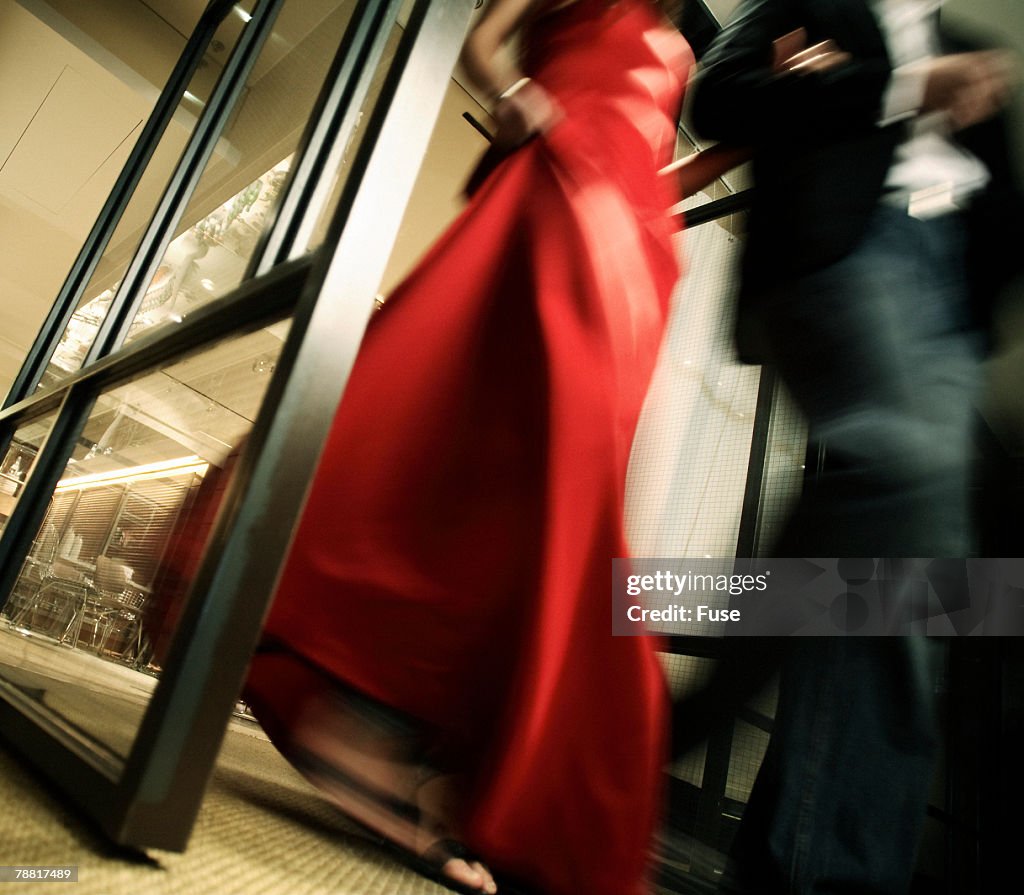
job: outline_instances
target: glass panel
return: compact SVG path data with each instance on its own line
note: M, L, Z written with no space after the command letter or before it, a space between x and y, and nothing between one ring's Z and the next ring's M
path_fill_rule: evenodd
M460 69L456 69L451 78L440 110L379 290L379 300L383 301L464 207L466 184L490 143L480 129L494 128L486 105ZM322 242L350 172L350 165L364 136L365 129L357 127L332 178L329 195L302 247L306 251L315 250ZM389 37L380 65L374 75L365 106L371 108L378 95L402 32L401 20Z
M137 140L203 4L180 4L173 28L143 3L127 3L123 0L51 0L21 3L4 0L0 6L0 82L5 86L0 140L2 164L0 192L0 398L8 391L83 243Z
M709 222L686 232L685 254L690 260L686 276L680 280L671 299L673 310L632 448L627 479L625 523L634 556L645 557L674 555L719 557L735 555L743 508L757 401L760 369L736 360L732 342L734 300L741 243L719 222ZM707 199L701 193L690 202L692 207ZM685 464L679 462L680 455L689 458Z
M128 333L129 340L160 325L179 322L190 312L233 290L242 280L250 258L275 205L296 149L354 8L354 0L290 0L284 6L246 84L246 93L184 212L175 237L165 253Z
M337 168L333 173L324 192L323 206L317 215L309 234L300 237L292 255L299 255L313 251L322 243L351 170L351 162L363 140L366 131L363 126L370 109L374 108L403 32L402 17L400 23L392 27L383 50L380 63L374 73L364 102L348 142L344 148Z
M66 375L79 369L91 345L113 297L195 125L244 26L243 16L230 14L219 28L181 100L175 113L121 218L92 277L82 293L82 298L41 380L40 389L52 386ZM236 11L247 15L255 0L245 0L236 5Z
M55 422L56 414L51 414L22 424L16 429L9 447L0 464L0 534L5 529L6 523L19 499L41 446Z
M288 327L286 322L234 339L102 393L94 405L16 583L0 636L0 677L28 692L79 732L121 758L127 754L162 665L234 461L258 411Z

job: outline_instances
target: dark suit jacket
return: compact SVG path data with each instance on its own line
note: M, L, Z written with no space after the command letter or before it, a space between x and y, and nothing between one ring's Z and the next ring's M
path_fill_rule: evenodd
M883 97L892 69L883 35L867 0L742 0L735 14L704 55L692 105L693 122L699 133L709 139L754 147L755 196L748 223L741 294L741 355L752 353L742 337L744 316L757 302L759 296L790 277L825 266L845 256L858 243L879 200L895 149L904 136L904 125L878 127ZM977 220L993 221L993 209L1003 216L1021 207L1008 160L1003 122L994 120L962 134L961 138L989 167L995 177ZM772 71L772 41L801 26L807 30L809 44L830 38L853 57L850 62L829 73L780 77ZM978 255L979 264L993 264L986 251ZM986 270L986 279L994 281L994 271ZM1000 228L992 225L987 239Z

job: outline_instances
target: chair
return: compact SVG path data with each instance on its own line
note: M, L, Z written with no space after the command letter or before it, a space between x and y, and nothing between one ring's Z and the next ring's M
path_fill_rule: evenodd
M143 645L143 630L142 621L146 598L145 591L133 583L133 571L130 566L102 554L97 559L93 586L87 604L87 611L94 625L92 646L98 655L109 654L123 661L134 663L141 653ZM116 632L120 633L123 646L119 651L110 650L111 639Z
M67 642L73 628L77 637L81 622L81 614L88 597L88 587L80 571L65 561L58 559L51 562L42 562L31 558L26 561L26 565L11 595L20 594L20 606L10 614L10 622L13 627L39 631L51 636L56 636L59 642ZM49 621L40 627L36 620L40 614ZM55 633L62 624L62 629L59 634Z
M33 550L26 559L22 569L3 608L3 614L7 616L12 626L27 627L28 616L34 616L36 610L40 609L39 592L44 583L52 576L52 563L57 551L58 542L57 533L52 523L47 522L33 546Z

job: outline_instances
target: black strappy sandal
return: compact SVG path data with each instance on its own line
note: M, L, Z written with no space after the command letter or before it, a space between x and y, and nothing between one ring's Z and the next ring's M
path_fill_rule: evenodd
M403 799L367 778L351 773L345 766L333 763L303 741L292 725L278 717L275 704L262 701L256 693L249 694L257 717L280 752L312 783L325 792L338 809L372 841L410 869L453 891L467 895L486 895L485 888L469 886L442 872L448 860L479 861L440 824L434 814L423 811L415 799L427 782L438 774L424 749L422 726L417 720L349 687L279 641L267 640L256 650L256 659L278 657L305 671L311 692L315 692L330 716L333 701L339 714L353 713L383 740L395 743L401 756L395 763L412 769L408 789L414 800ZM402 841L412 843L429 842L423 850L402 845Z
M345 807L346 803L359 803L371 810L385 815L392 821L407 825L410 839L419 833L422 837L424 817L418 806L387 793L337 767L311 751L294 745L287 757L305 776L334 797L338 808L376 844L385 849L398 861L423 876L461 895L486 895L486 889L465 884L445 873L444 868L448 861L458 859L470 864L481 859L472 853L458 840L442 834L421 852L417 853L404 846L356 815L349 814Z

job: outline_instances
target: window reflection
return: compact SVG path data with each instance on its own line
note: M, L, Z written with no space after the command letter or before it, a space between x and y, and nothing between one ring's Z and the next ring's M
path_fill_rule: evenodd
M198 487L210 464L193 456L105 473L74 475L59 482L33 549L13 592L16 599L8 614L13 626L24 633L41 633L73 648L89 649L97 655L141 666L148 663L151 637L147 629L154 608L150 604L156 576L170 540L173 527L192 490Z
M182 222L146 290L126 337L128 341L162 326L180 322L191 311L235 289L241 282L260 234L279 195L307 121L352 14L354 0L293 0L285 3L248 79L244 96L213 153L182 216ZM189 88L175 118L188 122L187 131L174 124L163 142L177 144L178 150L157 153L97 269L52 358L41 384L45 388L80 368L117 291L155 203L202 106ZM218 33L217 45L231 47L249 14L251 2L235 8ZM208 78L209 64L198 73ZM217 52L217 68L225 53Z
M280 195L294 156L354 8L351 0L294 0L285 3L248 79L245 96L208 163L182 216L182 227L163 257L127 335L128 341L161 325L178 323L193 310L234 290L242 281L262 231Z
M174 239L146 292L128 333L129 341L157 325L180 322L190 310L226 293L240 282L248 259L254 249L267 217L274 206L291 164L290 155ZM81 366L119 286L118 281L75 311L50 364L68 374Z
M0 532L1 534L21 495L23 487L33 466L40 447L55 422L55 414L50 414L20 425L16 430L8 448L0 463Z
M289 326L286 322L233 339L100 394L50 499L47 511L2 613L6 623L0 627L0 678L13 679L82 732L121 755L126 754L153 682L161 670L234 464L257 413ZM38 448L53 419L23 427L0 469L12 469L19 458ZM105 723L116 713L119 725L115 734ZM124 684L105 696L108 683L115 679Z
M244 26L237 16L228 16L220 26L181 100L90 279L83 292L82 299L41 379L40 388L52 387L68 374L78 370L90 348L105 314L182 152ZM186 34L192 29L182 9L183 21L177 23ZM253 0L244 0L243 7L251 9Z

